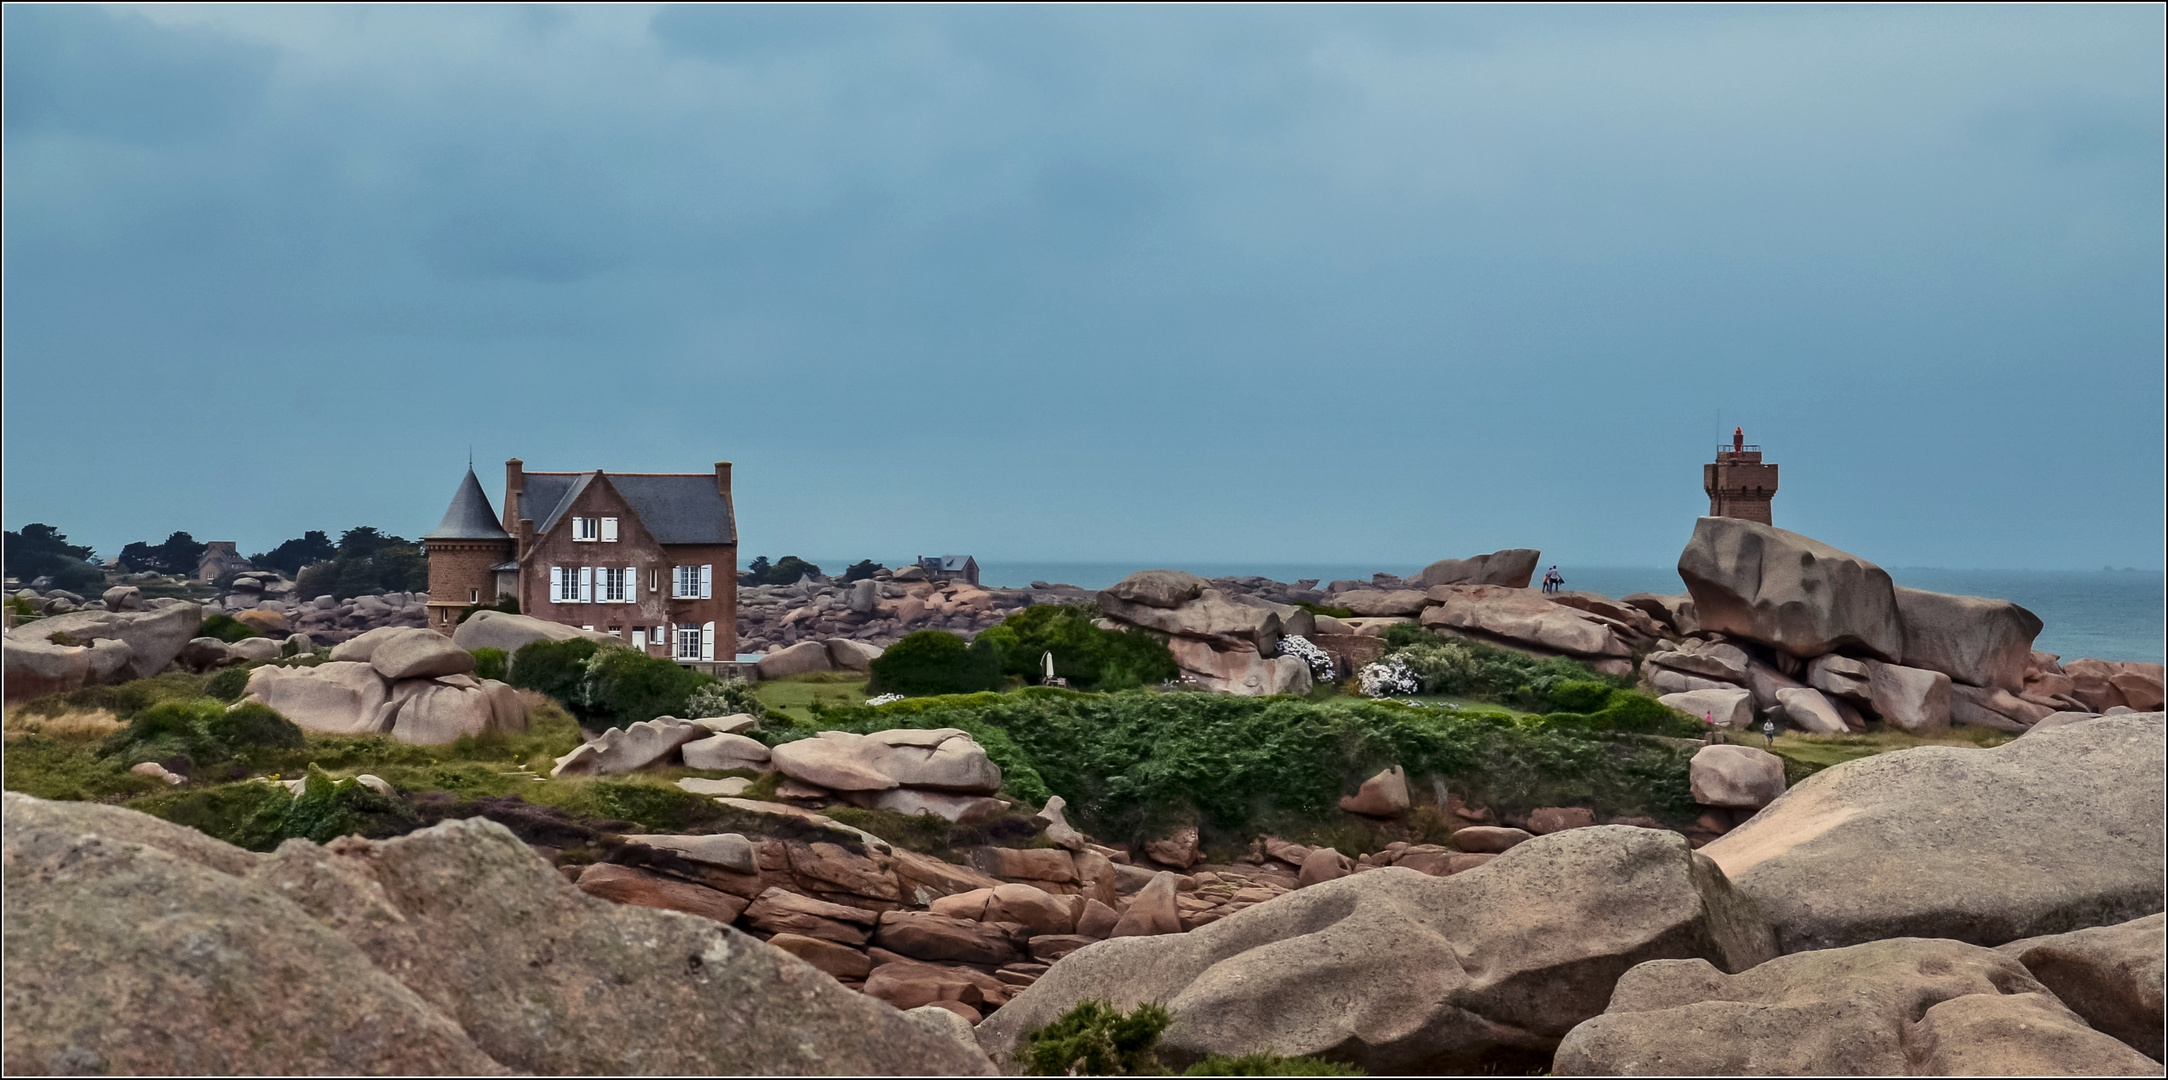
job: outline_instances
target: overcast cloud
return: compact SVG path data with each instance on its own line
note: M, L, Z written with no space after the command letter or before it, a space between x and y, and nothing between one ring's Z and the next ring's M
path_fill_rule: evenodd
M2162 564L2163 10L2139 6L1953 8L178 8L8 7L5 12L5 521L49 521L103 553L180 528L261 550L304 529L373 524L412 536L435 525L471 450L494 500L508 455L535 469L700 470L733 459L745 552L1023 559L1370 562L1384 568L1518 545L1579 565L1665 565L1705 508L1699 465L1738 422L1784 469L1776 521L1890 565L2070 568Z

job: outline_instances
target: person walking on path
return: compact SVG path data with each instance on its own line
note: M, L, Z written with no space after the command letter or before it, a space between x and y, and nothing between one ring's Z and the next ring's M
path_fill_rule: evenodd
M1773 748L1773 740L1775 729L1773 719L1769 718L1765 718L1762 726L1765 737L1765 744L1769 747Z

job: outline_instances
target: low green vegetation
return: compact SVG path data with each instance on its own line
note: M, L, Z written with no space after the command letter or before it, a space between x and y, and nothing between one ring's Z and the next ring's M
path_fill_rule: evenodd
M699 712L691 715L706 716L747 712L770 721L770 727L788 728L791 724L816 726L827 711L863 705L870 693L867 677L853 673L831 672L804 675L752 684L740 683L758 709L731 708L726 712Z
M660 716L709 715L690 711L694 695L718 683L714 678L668 660L625 648L607 648L590 639L576 638L563 641L536 641L522 647L510 658L506 680L515 687L531 690L564 703L577 718L595 727L623 727Z
M1101 1000L1087 1000L1077 1004L1050 1023L1023 1036L1015 1056L1024 1074L1043 1076L1110 1075L1159 1075L1155 1049L1161 1035L1173 1018L1159 1003L1145 1003L1126 1013Z
M871 662L869 688L878 693L899 693L913 696L969 693L999 688L1001 677L1001 655L991 644L975 647L954 633L941 630L920 630L907 635L885 649L882 655ZM983 641L990 630L979 636Z
M1015 1058L1024 1075L1053 1076L1159 1076L1171 1074L1162 1066L1157 1044L1173 1018L1159 1003L1145 1003L1126 1013L1101 1000L1086 1000L1068 1010L1046 1026L1023 1035ZM1361 1076L1361 1070L1311 1057L1287 1057L1262 1052L1233 1057L1213 1053L1177 1075L1188 1076Z
M249 638L262 636L257 629L222 612L215 612L205 617L195 636L212 637L229 644Z
M1031 687L1022 691L909 699L880 706L825 711L821 725L862 732L899 728L955 727L973 735L1002 769L1008 794L1034 803L1060 793L1088 832L1136 843L1180 824L1198 824L1208 845L1237 850L1267 831L1303 842L1330 841L1344 850L1369 850L1386 838L1341 834L1367 827L1338 812L1337 800L1383 767L1402 765L1421 796L1433 779L1469 803L1523 811L1541 806L1588 805L1601 816L1649 816L1683 825L1695 815L1687 773L1695 743L1592 728L1583 716L1538 717L1341 698L1324 701L1141 691L1100 694ZM768 735L777 742L811 734L796 728Z
M1079 690L1111 691L1158 685L1181 674L1166 644L1142 631L1111 631L1098 626L1099 611L1093 604L1033 605L1011 615L966 643L959 635L939 630L918 631L894 643L872 664L873 691L921 695L969 693L1037 683L1043 676L1045 657L1052 655L1055 675Z
M509 656L504 650L486 647L470 651L475 659L474 678L490 680L504 681L507 675Z

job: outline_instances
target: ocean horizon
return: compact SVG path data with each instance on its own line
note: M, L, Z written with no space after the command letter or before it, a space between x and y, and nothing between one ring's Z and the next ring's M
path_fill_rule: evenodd
M2082 570L1981 570L1886 566L1896 584L1933 591L2005 599L2029 609L2044 621L2034 648L2070 659L2082 657L2162 663L2168 648L2164 643L2164 575L2160 570L2120 569ZM1009 561L980 560L981 582L987 586L1021 588L1037 580L1098 590L1140 569L1173 568L1206 577L1260 576L1287 583L1314 578L1322 584L1337 579L1369 580L1375 572L1412 575L1422 567L1315 563ZM1618 597L1637 592L1684 593L1684 586L1673 567L1561 567L1567 588ZM849 562L818 562L834 574Z

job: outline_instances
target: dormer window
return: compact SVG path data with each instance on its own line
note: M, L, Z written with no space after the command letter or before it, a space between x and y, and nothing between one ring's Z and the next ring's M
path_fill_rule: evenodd
M577 542L593 542L599 539L601 519L581 517L573 517L572 522L573 528L572 539Z

